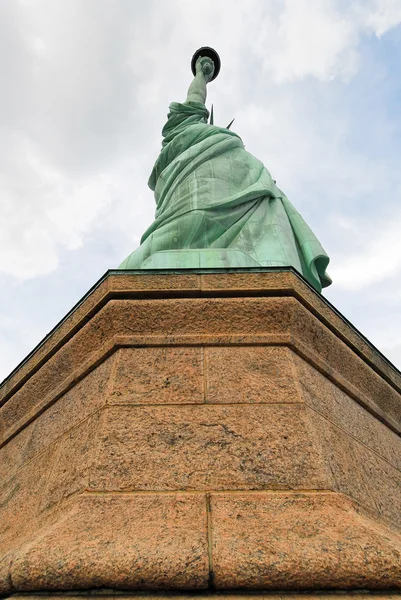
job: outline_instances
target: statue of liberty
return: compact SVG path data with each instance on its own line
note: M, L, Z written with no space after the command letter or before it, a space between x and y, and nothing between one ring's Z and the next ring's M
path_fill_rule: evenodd
M269 172L259 160L246 151L240 137L229 129L208 123L209 113L205 105L208 83L216 77L220 69L220 60L216 52L210 48L201 48L192 59L193 79L185 103L172 102L163 132L162 148L151 173L148 184L154 192L156 203L155 220L142 237L140 247L128 256L118 268L123 269L168 269L205 267L216 268L235 268L292 266L319 292L332 282L326 272L329 259L316 237L285 195L276 185Z

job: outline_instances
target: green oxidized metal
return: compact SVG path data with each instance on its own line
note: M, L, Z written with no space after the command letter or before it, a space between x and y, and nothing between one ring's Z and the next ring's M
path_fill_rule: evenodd
M284 194L276 185L269 172L260 161L245 150L242 140L234 132L208 123L209 113L205 106L206 84L214 78L215 69L210 54L196 59L196 75L189 89L186 103L171 103L167 122L162 131L163 138L162 149L150 175L149 186L154 192L156 203L155 220L143 235L140 247L127 257L118 268L128 269L227 268L293 266L319 291L332 283L326 272L329 259L317 238Z

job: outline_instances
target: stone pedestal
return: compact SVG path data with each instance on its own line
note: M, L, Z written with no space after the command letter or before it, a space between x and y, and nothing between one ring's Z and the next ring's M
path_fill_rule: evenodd
M388 597L401 586L401 374L319 295L292 270L263 270L242 272L187 272L180 274L109 272L103 279L5 382L0 390L0 592L4 594L109 589L109 596L128 591L236 593L324 591L368 590Z

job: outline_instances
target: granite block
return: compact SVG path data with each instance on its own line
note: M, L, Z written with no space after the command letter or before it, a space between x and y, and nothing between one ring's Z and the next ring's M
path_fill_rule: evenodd
M103 411L98 458L91 474L91 489L100 491L131 490L180 490L294 488L327 488L326 470L320 455L310 437L304 407L295 405L254 405L221 406L213 405L162 407L114 407Z
M113 375L113 379L108 400L108 404L198 404L204 402L203 350L198 348L172 347L123 348L116 352L117 365Z
M59 521L41 530L39 534L15 552L11 568L11 577L13 588L21 591L66 590L100 588L110 588L136 590L145 589L176 589L193 590L206 588L208 583L208 563L206 505L204 496L185 494L141 495L128 494L100 496L87 495L75 497Z
M46 485L50 475L54 459L55 448L51 447L28 464L15 472L10 479L0 483L0 559L4 556L12 546L25 538L31 532L35 532L42 522L43 518L39 513L39 507L46 494Z
M5 434L17 424L22 421L28 419L35 414L35 407L41 404L45 397L53 391L65 379L67 375L72 373L74 369L73 364L73 360L69 347L64 347L54 355L41 367L39 371L35 372L21 388L13 394L1 408L1 413L3 421Z
M309 590L340 589L399 589L401 585L401 537L385 527L360 510L343 496L331 493L283 493L256 492L240 494L211 494L212 536L214 583L217 589Z
M295 375L293 363L293 353L287 347L271 346L234 346L232 347L211 347L205 349L206 373L206 398L208 403L286 403L303 402Z
M293 357L297 370L297 379L301 385L304 402L344 431L367 446L393 465L396 469L401 469L401 440L399 436L376 418L357 402L309 364L294 353Z
M53 468L48 483L45 496L41 505L41 510L48 509L57 503L66 499L70 496L85 491L89 486L89 473L96 459L98 449L97 445L99 437L98 431L100 418L100 413L96 413L78 426L72 429L59 440Z
M320 436L323 454L332 472L336 490L355 500L378 516L392 521L394 525L401 527L401 472L395 468L367 447L316 413L313 419L317 434Z

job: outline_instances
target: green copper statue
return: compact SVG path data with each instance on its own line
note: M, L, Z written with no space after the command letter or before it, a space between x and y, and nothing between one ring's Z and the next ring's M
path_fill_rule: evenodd
M161 152L155 163L148 183L154 194L156 202L156 219L143 235L140 247L126 258L119 269L233 268L291 266L303 275L318 292L332 282L325 272L329 259L316 237L283 193L276 185L269 172L260 161L246 151L240 137L228 129L208 123L209 113L205 105L207 84L216 77L220 68L220 61L216 52L209 48L202 48L194 55L192 66L195 76L184 103L171 103L167 122L162 131L163 139Z

